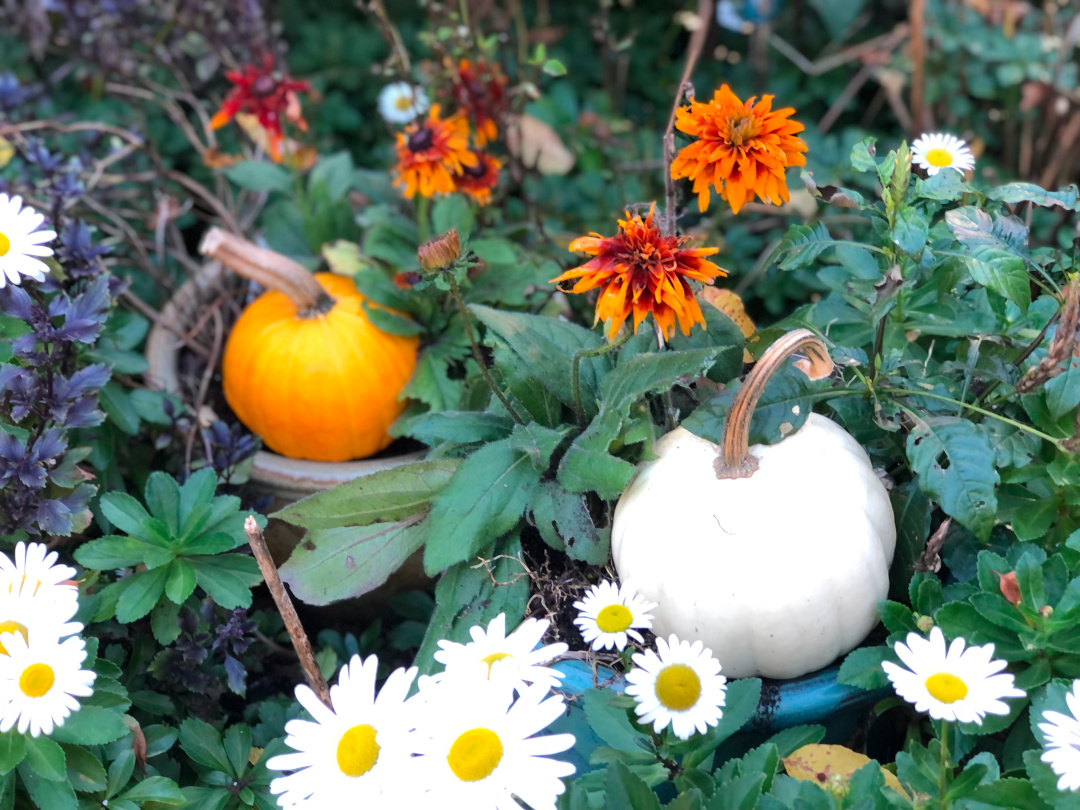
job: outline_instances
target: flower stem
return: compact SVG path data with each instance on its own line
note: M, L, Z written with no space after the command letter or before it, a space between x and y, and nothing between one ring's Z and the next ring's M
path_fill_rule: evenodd
M634 332L626 329L615 341L590 350L578 350L574 355L572 363L572 389L576 416L579 426L584 427L584 411L580 389L580 363L582 359L605 355L620 348L633 336Z
M416 206L417 221L418 225L420 244L428 242L430 228L428 214L429 202L429 198L421 195L417 197Z
M940 806L943 810L947 810L947 803L946 799L949 783L950 761L948 749L948 740L949 722L943 719L940 740L940 773L939 777L940 797Z
M471 320L459 287L452 271L446 271L446 277L449 283L451 296L457 307L473 356L479 367L482 377L492 392L496 396L506 409L508 413L517 423L522 425L527 424L514 408L490 374L487 364L479 345L472 327Z

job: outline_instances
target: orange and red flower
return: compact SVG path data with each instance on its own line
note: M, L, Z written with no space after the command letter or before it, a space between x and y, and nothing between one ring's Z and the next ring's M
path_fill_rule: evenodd
M285 139L282 127L282 119L287 120L306 132L307 124L302 115L298 94L311 92L308 82L291 79L275 71L273 58L268 55L261 67L251 64L245 65L241 71L228 71L225 77L234 85L210 123L211 128L217 129L228 123L239 113L246 113L254 116L268 136L271 157L276 163L281 161L281 145Z
M595 322L603 321L607 324L609 340L615 336L632 312L635 331L651 311L667 340L673 336L676 322L686 336L695 323L706 324L688 278L710 284L714 278L727 275L726 271L704 258L718 253L718 248L681 248L689 237L663 236L653 221L653 207L643 221L639 214L619 221L619 231L613 238L594 234L574 240L568 249L590 254L595 257L582 266L567 271L551 281L557 282L577 280L570 292L579 293L603 287L596 306Z
M462 170L454 175L454 180L457 186L457 190L469 195L481 206L489 204L491 200L491 194L498 182L500 170L502 166L501 162L490 154L476 150L472 151L478 161L472 166L463 166Z
M474 64L467 60L461 60L453 74L453 95L458 107L464 111L475 127L477 145L483 147L498 136L498 128L507 106L505 91L507 80L498 65L481 59Z
M444 119L440 119L440 105L432 105L426 120L409 124L404 131L397 134L397 158L395 185L405 185L405 197L412 198L418 193L424 197L453 193L456 189L454 176L461 173L463 169L477 165L477 157L468 147L469 128L467 120L459 114Z
M710 185L727 201L736 214L745 203L755 197L778 205L790 199L784 172L788 167L805 165L806 143L795 134L804 130L803 125L788 119L796 111L792 108L771 111L773 96L767 95L755 104L754 97L744 103L724 84L709 102L693 102L677 111L676 128L698 139L681 150L672 165L672 179L688 178L693 181L693 190L699 197L699 209L706 212L710 199Z

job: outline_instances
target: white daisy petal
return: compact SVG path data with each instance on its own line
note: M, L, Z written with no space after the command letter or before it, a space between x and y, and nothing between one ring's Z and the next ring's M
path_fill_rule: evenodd
M726 701L726 678L720 674L720 664L702 644L692 644L671 635L668 641L658 637L656 643L658 655L650 650L632 657L636 667L627 674L627 694L635 698L637 705L635 710L642 723L652 723L655 732L659 732L670 725L678 738L687 739L696 731L704 733L708 726L716 726L723 713L722 709Z
M1045 711L1038 726L1046 738L1045 749L1040 758L1047 763L1059 778L1057 786L1060 791L1073 791L1080 790L1080 711L1080 680L1075 680L1066 698L1070 714L1066 715L1055 711Z
M975 164L974 158L968 146L961 140L951 135L934 133L923 135L912 143L912 163L926 171L929 176L937 174L942 168L951 168L963 173L974 168Z
M621 651L626 647L628 635L642 643L643 637L632 628L651 629L653 617L648 612L657 606L624 586L620 588L608 580L591 587L583 599L573 603L580 613L574 622L582 633L582 637L596 651L615 647Z
M972 722L980 725L986 714L1007 715L1011 709L1002 699L1024 697L1026 693L1015 687L1012 674L995 674L1005 667L1005 662L993 659L993 644L968 647L963 639L958 638L946 649L944 636L940 628L934 626L928 640L916 633L910 633L906 641L895 644L895 652L908 668L904 668L892 662L883 662L882 666L898 695L908 702L914 704L917 711L926 712L934 719L956 722Z
M46 257L53 255L53 249L41 246L43 242L55 240L56 234L52 230L35 231L44 221L44 215L30 208L23 208L20 196L10 197L6 194L0 194L0 289L9 281L17 286L27 276L41 281L49 266L35 259L31 265L24 261L27 256Z
M42 633L32 635L29 642L18 632L0 632L0 639L6 654L0 656L0 730L9 730L15 726L22 733L28 732L35 737L50 733L64 722L79 705L74 697L90 697L97 673L80 668L86 657L85 644L81 638L72 637L62 641Z

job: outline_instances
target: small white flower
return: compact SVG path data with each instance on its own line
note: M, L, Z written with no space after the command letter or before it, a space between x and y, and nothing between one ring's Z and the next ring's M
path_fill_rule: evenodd
M427 111L430 103L423 89L403 81L389 84L383 87L378 98L378 105L380 113L387 122L393 124L406 124L412 121L419 115Z
M726 701L726 678L720 674L721 665L701 641L680 641L674 634L667 640L656 638L657 653L651 650L633 655L635 667L626 676L629 685L625 691L638 702L635 710L642 723L652 723L655 732L659 732L670 725L678 738L687 739L695 732L704 733L708 726L715 726L723 714L722 709Z
M473 641L466 645L441 639L438 644L441 649L434 654L434 658L445 666L447 674L454 674L459 668L474 671L477 663L486 664L490 678L507 679L520 692L524 683L544 685L546 689L557 687L562 676L561 672L543 665L569 650L565 643L556 643L536 648L549 626L548 620L526 619L508 637L505 632L506 620L505 614L501 614L489 623L486 632L476 625L469 630Z
M550 757L573 747L576 738L571 734L538 734L566 712L562 697L550 695L546 686L538 685L525 688L514 702L512 690L495 687L485 681L453 675L429 686L427 701L416 731L420 756L412 761L409 772L427 789L431 807L521 810L519 800L535 810L554 810L557 797L566 790L562 778L574 773L574 765Z
M594 651L612 648L624 649L630 637L642 644L644 639L634 628L651 629L653 617L649 613L656 605L625 586L616 586L612 581L605 581L591 587L583 599L574 603L574 607L580 611L574 622L581 631L584 641L591 644Z
M49 552L46 545L39 543L27 543L20 541L15 547L13 559L0 552L0 593L22 598L31 598L54 602L77 603L78 592L73 580L76 570L68 565L57 564L58 552Z
M385 800L400 792L397 785L408 771L412 749L410 738L415 703L407 699L417 669L393 671L376 697L375 685L378 662L375 655L362 661L358 655L340 670L337 683L329 692L333 710L326 707L308 686L296 686L296 698L314 718L314 722L296 719L286 723L286 742L295 752L274 757L266 765L274 770L295 772L272 780L270 789L282 807L305 806L320 807L385 806Z
M0 194L0 288L5 287L8 282L19 286L23 277L29 277L42 282L50 267L38 258L53 256L53 250L44 245L57 237L53 230L37 230L44 221L44 215L29 207L24 207L20 196L10 197L6 194Z
M906 643L897 642L895 652L909 669L903 668L891 662L883 662L882 666L899 696L915 706L917 711L929 713L931 717L938 720L981 723L986 714L1007 715L1011 709L1002 698L1022 698L1027 693L1014 687L1013 674L1000 673L1008 664L1003 660L993 660L994 644L965 648L965 639L955 638L946 652L945 638L939 627L933 627L928 640L915 632L909 633Z
M90 697L97 673L80 668L87 655L82 638L72 637L61 642L41 635L31 635L29 645L20 633L0 632L0 642L8 654L0 656L0 734L16 728L19 733L30 732L31 736L50 735L55 727L62 726L69 715L81 707L75 697Z
M941 168L952 168L962 173L975 167L974 158L968 146L961 140L951 135L939 133L925 134L912 143L912 163L925 170L929 176L936 175Z
M64 599L58 600L23 598L0 592L0 639L4 633L17 633L27 642L39 637L59 639L80 633L83 629L82 623L68 621L74 616L78 606L77 601ZM7 655L7 650L0 640L0 655Z
M1046 711L1043 715L1043 722L1038 725L1046 739L1045 750L1040 758L1050 766L1059 779L1057 786L1060 791L1074 791L1080 788L1080 680L1075 680L1071 691L1065 695L1070 714L1066 715L1055 711Z

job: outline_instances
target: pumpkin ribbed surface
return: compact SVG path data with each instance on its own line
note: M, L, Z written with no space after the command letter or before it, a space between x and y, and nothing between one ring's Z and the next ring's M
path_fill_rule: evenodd
M363 309L364 300L351 279L324 272L314 278L337 301L329 312L302 318L295 303L282 292L268 291L243 310L228 339L223 357L223 386L227 402L244 425L263 439L268 448L284 456L320 461L343 461L372 455L392 442L387 430L406 405L398 398L416 366L418 339L385 333L370 323Z

